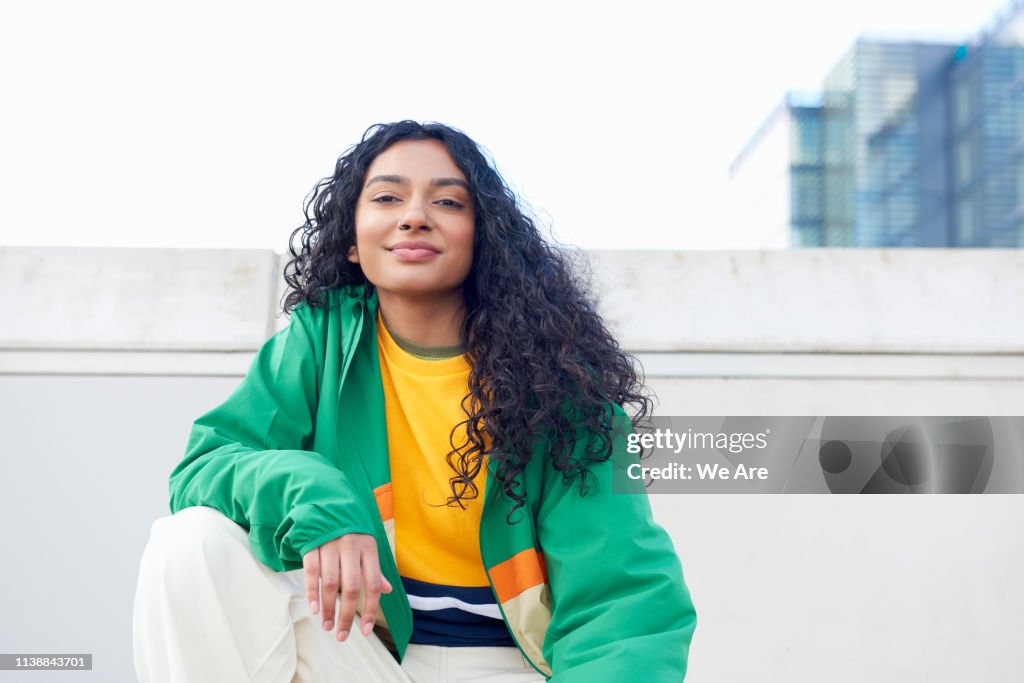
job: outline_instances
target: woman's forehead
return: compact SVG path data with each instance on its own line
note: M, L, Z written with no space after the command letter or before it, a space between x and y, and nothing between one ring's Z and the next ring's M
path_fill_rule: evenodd
M391 145L379 154L372 162L367 172L367 179L377 175L393 175L411 178L430 177L452 177L465 179L464 175L455 162L444 143L435 139L420 139L418 140L402 140Z

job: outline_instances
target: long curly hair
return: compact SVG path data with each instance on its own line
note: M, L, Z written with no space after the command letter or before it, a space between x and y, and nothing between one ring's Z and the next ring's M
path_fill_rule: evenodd
M462 132L442 124L404 121L370 126L361 140L338 158L333 175L319 181L304 202L305 222L291 234L284 277L291 290L285 295L283 309L286 314L301 302L321 306L327 291L356 284L371 287L359 265L345 258L355 241L355 211L368 168L377 155L399 140L441 140L467 180L476 210L472 267L462 287L467 310L460 336L471 368L468 393L461 404L467 418L452 430L447 461L452 469L450 506L479 496L474 478L479 474L485 453L503 493L514 501L508 519L526 500L515 480L540 444L567 485L578 476L582 495L588 491L588 466L611 458L615 425L612 402L625 409L635 427L651 413L652 402L637 370L636 360L622 351L598 314L588 291L585 259L574 262L574 253L547 243L479 146ZM587 440L581 456L574 456L578 438Z

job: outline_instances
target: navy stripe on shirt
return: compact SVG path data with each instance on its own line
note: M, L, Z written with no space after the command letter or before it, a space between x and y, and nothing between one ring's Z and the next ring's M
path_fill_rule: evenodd
M516 646L505 624L490 587L460 587L429 583L401 576L413 612L413 632L409 643L436 645L452 647L491 646Z

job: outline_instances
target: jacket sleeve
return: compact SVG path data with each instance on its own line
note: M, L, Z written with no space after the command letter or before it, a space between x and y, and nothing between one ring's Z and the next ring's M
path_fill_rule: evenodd
M679 560L667 532L654 522L643 482L632 482L625 477L625 468L636 459L625 450L628 419L616 406L616 416L625 431L615 439L612 459L590 466L587 495L581 496L578 477L567 486L550 465L538 518L540 542L543 549L551 595L552 619L544 641L544 656L552 668L552 683L609 683L629 680L678 683L685 677L689 648L697 619Z
M172 471L169 484L171 513L193 506L212 506L246 529L255 558L278 572L302 568L302 555L345 533L373 533L372 519L342 472L322 454L308 450L313 438L318 397L318 378L323 367L322 348L318 354L309 329L310 308L305 305L295 308L288 326L263 343L241 383L223 403L194 421L183 461Z

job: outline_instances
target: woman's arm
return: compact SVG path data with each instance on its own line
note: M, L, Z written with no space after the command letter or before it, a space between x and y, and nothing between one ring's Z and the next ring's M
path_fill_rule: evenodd
M172 471L169 488L171 513L190 506L212 506L248 530L251 547L257 559L278 572L303 568L303 555L346 533L374 534L371 512L360 501L343 473L323 455L308 449L312 443L323 349L318 349L310 330L310 317L318 313L305 305L295 308L289 325L262 344L244 379L225 402L194 421L184 460Z
M670 537L653 520L647 495L639 481L635 493L613 493L613 479L619 479L618 491L630 485L623 472L634 457L626 452L625 434L616 437L612 459L589 467L587 496L581 496L577 479L569 487L562 482L562 474L547 464L545 493L538 515L539 533L551 590L552 618L544 643L544 657L552 665L552 683L595 683L634 680L649 683L682 681L686 671L689 646L696 624L695 611ZM617 408L615 417L629 429L628 420Z

